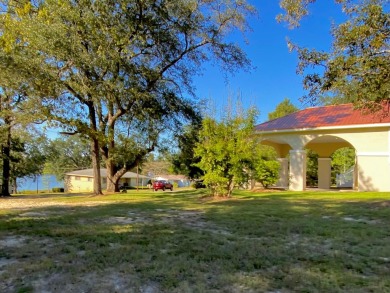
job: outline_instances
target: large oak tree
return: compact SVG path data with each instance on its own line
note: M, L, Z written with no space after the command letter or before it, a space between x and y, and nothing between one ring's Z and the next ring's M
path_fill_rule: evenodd
M242 0L128 0L114 1L108 0L96 1L88 0L70 1L48 0L43 1L2 1L7 9L0 17L0 70L5 67L11 68L15 78L23 77L31 92L40 97L40 106L50 121L55 122L69 134L78 133L90 139L95 179L94 193L101 194L101 189L99 153L104 158L108 173L107 188L110 192L116 190L119 178L136 164L149 152L155 148L161 131L178 125L186 119L198 116L193 100L188 99L186 93L192 93L191 78L198 73L203 62L213 59L229 71L248 65L248 61L241 49L236 44L225 41L231 31L247 29L246 16L254 11L252 7ZM118 160L116 145L119 136L123 137L121 145L131 142L136 147L127 160ZM133 133L142 133L141 137L133 138Z

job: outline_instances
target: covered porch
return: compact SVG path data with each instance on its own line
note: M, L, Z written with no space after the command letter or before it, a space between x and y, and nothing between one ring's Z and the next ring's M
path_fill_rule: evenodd
M352 188L361 191L390 191L390 117L377 115L365 115L354 109L352 104L340 105L310 108L288 115L284 117L266 122L257 126L256 130L261 136L261 143L273 147L278 154L280 165L280 178L276 186L290 190L301 191L306 189L306 173L307 149L312 150L318 154L318 189L331 189L331 155L340 148L349 147L355 149L355 167Z

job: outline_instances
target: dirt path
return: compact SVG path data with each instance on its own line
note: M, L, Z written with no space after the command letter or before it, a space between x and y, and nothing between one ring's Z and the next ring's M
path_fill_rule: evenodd
M25 196L21 197L17 196L9 197L4 197L0 198L0 209L26 209L46 207L59 206L81 206L79 205L88 206L94 206L100 204L108 203L109 201L94 200L94 197L91 196L90 201L83 201L82 203L68 202L58 200L55 195L45 195L41 196L37 195L30 196ZM61 195L62 199L65 195ZM70 195L69 197L74 196L75 195Z

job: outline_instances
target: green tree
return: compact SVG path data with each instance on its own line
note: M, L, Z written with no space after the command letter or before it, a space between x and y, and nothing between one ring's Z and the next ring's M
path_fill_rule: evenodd
M101 194L100 175L100 152L104 160L108 173L108 191L117 190L117 183L122 174L136 165L149 152L153 151L158 142L158 138L162 130L180 126L181 122L196 116L193 102L184 97L184 92L192 92L191 81L203 62L214 59L226 69L231 70L248 65L248 61L241 49L236 44L226 41L228 34L237 29L246 30L246 15L253 12L253 8L242 0L196 1L173 0L163 1L135 1L125 0L117 1L101 0L63 1L49 0L40 2L18 1L5 1L7 12L0 16L0 68L12 68L10 78L23 78L29 86L30 91L40 96L44 112L51 121L55 121L70 134L79 133L90 139L95 180L94 193ZM137 146L132 161L126 160L126 164L117 162L116 140L123 132ZM147 143L140 144L131 135L140 131L144 132ZM129 125L138 125L129 131Z
M72 171L74 170L91 168L92 166L90 149L88 140L84 139L78 135L69 136L67 135L63 135L50 141L45 148L44 152L46 156L45 170L47 174L54 174L58 180L63 180L66 172Z
M271 120L279 118L298 111L299 109L291 103L291 101L287 98L285 98L282 102L278 104L273 112L268 113L268 119Z
M280 4L281 8L285 10L285 13L277 15L277 20L281 22L283 21L288 23L292 29L293 28L298 27L300 24L301 19L309 14L309 10L308 8L309 4L316 2L316 0L280 0ZM344 0L336 0L340 2Z
M5 92L1 87L0 92L0 147L1 153L0 153L2 168L2 175L1 196L10 196L9 188L10 178L11 150L12 138L12 129L14 122L13 109L14 105L18 103L18 100L13 93Z
M201 123L197 123L195 124L189 125L184 129L183 133L179 134L177 138L178 140L178 147L179 151L172 155L172 161L173 169L174 173L178 174L182 174L192 179L196 179L201 177L204 174L202 170L195 165L200 162L200 158L194 155L194 147L199 141L199 132L201 127Z
M156 176L168 174L171 174L170 170L171 172L172 167L170 162L166 161L151 160L148 157L148 161L144 162L142 165L142 174L153 177Z
M336 183L336 175L345 173L349 169L355 165L355 149L350 147L344 147L346 148L341 148L337 150L331 155L332 161L332 181Z
M3 83L3 87L0 87L0 137L1 183L1 196L10 196L9 189L11 181L16 180L15 175L12 174L12 168L17 162L17 160L23 161L23 157L17 154L24 152L24 140L21 136L27 137L24 130L32 130L31 124L40 120L40 115L38 114L32 109L31 104L24 92L24 85L19 83L21 81L9 82L7 76L6 77L7 69L6 72L0 72L0 79ZM27 153L25 157L29 157Z
M346 15L347 20L343 23L336 25L332 28L333 44L330 52L311 50L290 43L290 48L297 51L299 59L298 72L305 75L303 80L304 88L308 90L308 95L303 98L315 104L325 95L335 96L339 99L353 102L359 108L375 112L383 109L383 103L390 103L390 25L389 2L385 0L377 0L357 1L337 0L343 7L343 11ZM284 0L283 4L288 13L280 18L288 21L294 26L298 25L300 18L307 14L308 6L313 0L290 1ZM313 67L321 69L317 72L312 70ZM384 114L388 115L387 110Z
M196 165L205 172L204 178L204 182L210 189L213 196L231 196L234 187L246 185L251 179L257 178L255 165L258 164L261 157L261 149L259 139L255 136L253 132L257 111L253 108L244 113L239 110L236 115L229 113L219 122L207 116L203 121L199 137L199 143L196 144L195 153L200 159L200 162ZM257 174L265 174L264 170L259 169ZM279 175L273 173L269 176Z
M319 157L317 153L309 149L306 149L306 158L307 156L306 165L306 184L311 187L318 186L318 157Z
M37 175L42 174L45 161L46 158L43 150L45 145L47 144L47 140L45 136L31 126L27 127L20 127L20 125L13 127L11 139L9 159L9 187L12 187L14 193L17 193L17 179L25 177L34 177ZM2 168L3 161L1 161L0 165Z

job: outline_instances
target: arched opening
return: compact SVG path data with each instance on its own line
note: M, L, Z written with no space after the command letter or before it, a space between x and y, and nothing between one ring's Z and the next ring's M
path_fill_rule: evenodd
M307 143L305 147L307 151L307 170L306 174L307 184L308 187L316 187L321 189L340 188L353 188L355 183L355 150L351 143L337 136L331 135L325 135L316 138Z
M288 143L281 139L278 139L275 138L271 139L265 139L261 141L261 144L264 145L270 146L275 149L276 152L279 158L285 158L288 156L289 152L292 148Z
M308 148L306 148L306 187L313 188L318 187L318 162L319 154L314 151Z
M270 147L276 152L277 159L279 163L279 179L273 187L278 188L285 189L289 189L289 153L292 148L289 144L282 139L278 138L274 138L270 139L266 139L261 141L262 145Z
M332 185L338 188L354 188L355 176L356 153L354 148L350 147L345 147L336 150L331 156L332 162L332 171L331 175Z

